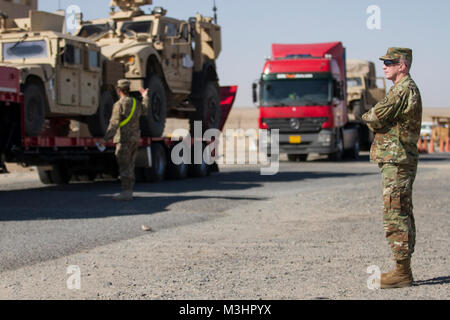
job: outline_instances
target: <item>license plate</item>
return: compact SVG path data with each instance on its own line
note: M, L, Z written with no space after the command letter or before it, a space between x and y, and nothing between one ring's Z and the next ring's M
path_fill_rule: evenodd
M300 144L301 142L301 136L290 136L289 139L289 143L292 144Z

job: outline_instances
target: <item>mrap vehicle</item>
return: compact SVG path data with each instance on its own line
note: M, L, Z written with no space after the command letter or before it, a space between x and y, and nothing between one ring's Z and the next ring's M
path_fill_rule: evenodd
M46 120L45 128L39 136L29 136L26 129L24 97L20 89L20 71L16 68L0 67L0 163L4 169L4 162L18 163L27 166L37 166L40 179L45 184L66 184L72 181L94 180L98 177L118 177L118 170L114 152L114 146L111 142L106 145L106 150L99 149L97 144L101 139L90 136L82 137L70 136L68 128L71 122L66 119L54 119ZM136 165L136 181L158 182L166 178L175 179L182 179L188 176L201 177L219 169L216 164L208 164L203 157L200 163L189 162L173 163L171 155L172 149L180 143L184 142L192 149L195 143L195 138L186 142L181 138L160 137L156 138L141 137L138 159ZM237 91L237 86L220 87L220 104L222 117L218 128L222 130L233 105ZM200 138L201 152L211 142Z
M266 61L259 82L253 84L253 102L258 103L258 86L259 88L259 128L270 131L279 129L279 147L280 153L286 153L290 161L304 161L311 152L326 155L333 161L341 160L346 152L353 157L357 157L359 153L358 128L348 120L347 107L345 56L345 49L341 42L311 44L272 44L272 57Z
M142 6L152 4L152 0L112 0L109 17L87 21L82 21L76 35L92 40L101 48L101 53L108 62L122 64L124 68L122 77L130 80L132 92L139 92L139 88L149 88L149 96L153 106L148 110L148 115L141 123L143 135L151 137L159 137L163 133L167 117L189 119L192 129L194 121L202 121L204 130L219 128L221 117L219 80L215 63L221 52L221 29L215 19L198 14L194 17L184 20L168 17L166 10L161 7L155 7L147 14Z

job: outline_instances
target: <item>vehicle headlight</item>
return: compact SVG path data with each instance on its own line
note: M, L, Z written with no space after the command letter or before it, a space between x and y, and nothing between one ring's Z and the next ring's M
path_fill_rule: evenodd
M332 142L332 132L328 130L322 130L319 134L318 139L318 143L322 145L323 146L330 146Z

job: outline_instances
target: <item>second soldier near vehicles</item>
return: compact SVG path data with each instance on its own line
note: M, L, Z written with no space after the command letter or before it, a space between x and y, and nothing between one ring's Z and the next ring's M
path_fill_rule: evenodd
M139 143L141 137L140 124L140 117L148 112L149 105L148 90L140 89L140 92L143 97L142 103L134 98L130 97L130 80L123 79L118 81L117 88L117 93L120 98L114 105L108 129L104 137L105 141L112 139L116 145L115 155L119 168L121 184L123 191L117 196L113 200L128 201L133 199L133 189L135 182L135 164Z
M412 49L394 47L396 48L389 48L386 55L380 58L384 63L383 69L388 80L392 80L394 84L385 98L366 113L362 117L372 131L376 133L371 149L370 157L372 161L378 163L382 176L384 210L383 211L383 221L387 239L397 265L393 271L381 275L380 288L394 288L411 286L413 279L411 268L411 257L414 251L416 233L412 199L412 188L416 176L419 154L417 145L420 134L422 115L422 102L419 90L409 73L412 62Z

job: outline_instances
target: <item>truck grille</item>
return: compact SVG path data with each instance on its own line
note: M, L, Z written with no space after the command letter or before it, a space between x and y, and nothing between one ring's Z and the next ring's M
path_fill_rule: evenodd
M282 132L312 133L319 132L322 128L323 124L328 121L328 117L319 117L315 118L270 118L262 119L262 122L266 123L269 129L278 129Z

